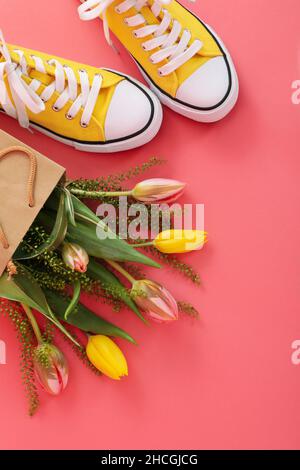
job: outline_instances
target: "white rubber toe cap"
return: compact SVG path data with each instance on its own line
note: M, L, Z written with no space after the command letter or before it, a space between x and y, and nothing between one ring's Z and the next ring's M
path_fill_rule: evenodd
M224 58L220 56L211 59L198 69L180 85L177 91L176 98L186 104L200 108L211 108L220 104L227 94L229 90L230 79L227 65Z
M120 82L117 86L114 93L109 106L105 122L105 136L107 141L129 137L141 132L150 125L153 114L153 110L154 104L150 96L137 86L126 79Z

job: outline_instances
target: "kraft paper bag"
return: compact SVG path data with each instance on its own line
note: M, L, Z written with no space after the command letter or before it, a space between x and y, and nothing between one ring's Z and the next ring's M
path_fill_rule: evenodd
M51 193L60 180L64 177L65 169L47 158L43 155L6 133L0 130L0 152L5 149L15 146L20 146L30 150L36 156L36 176L32 190L34 197L34 206L30 207L28 201L28 184L31 165L30 160L22 151L15 151L0 158L0 225L2 232L7 240L9 246L5 248L0 240L0 276L4 271L8 263L11 258L36 217Z

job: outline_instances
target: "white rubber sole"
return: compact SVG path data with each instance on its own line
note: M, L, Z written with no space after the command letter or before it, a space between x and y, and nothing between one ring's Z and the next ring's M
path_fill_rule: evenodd
M232 78L232 84L230 92L227 98L221 105L214 109L205 111L206 110L197 110L176 101L162 92L149 78L133 58L142 75L152 91L156 94L161 102L162 103L174 111L184 116L196 121L206 123L211 123L219 121L229 114L234 107L237 101L239 93L239 84L237 74L231 57L223 42L222 41L210 26L206 25L208 29L216 38L222 47L226 55L230 69Z
M162 107L160 102L155 94L140 82L125 74L110 69L106 69L130 79L130 81L135 83L147 93L153 103L154 111L151 123L149 125L144 131L130 138L105 144L89 144L77 142L57 135L48 130L31 123L30 128L34 129L47 136L59 142L74 148L77 150L92 153L111 153L120 152L133 149L141 146L151 141L157 134L161 126L163 115ZM1 112L6 113L1 110Z

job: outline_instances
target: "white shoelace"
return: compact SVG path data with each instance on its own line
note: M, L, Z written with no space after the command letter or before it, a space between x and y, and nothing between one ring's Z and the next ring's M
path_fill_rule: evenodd
M30 124L27 112L27 108L32 112L37 114L45 110L45 104L56 92L60 95L51 109L58 112L66 105L69 100L74 101L66 115L66 119L73 119L83 107L83 113L81 119L81 126L86 127L89 125L97 100L103 80L101 74L95 74L91 88L89 81L88 73L84 70L79 70L81 92L79 93L78 86L75 74L71 67L63 65L58 61L54 59L49 61L48 64L55 67L54 80L50 85L46 86L40 96L36 93L42 84L38 79L33 79L29 85L23 80L22 76L28 76L28 66L23 51L19 50L13 50L20 58L19 64L13 62L1 31L0 32L0 55L4 57L5 61L0 62L0 104L7 114L17 119L22 127L29 128ZM39 73L47 74L44 62L39 56L31 56L35 66L34 67ZM8 85L13 99L12 103L5 79L7 78Z
M190 31L183 28L181 24L175 19L171 15L168 10L163 8L163 4L168 5L172 0L155 0L151 8L151 10L155 17L159 19L162 12L163 16L159 24L148 24L143 16L140 12L143 7L147 5L147 0L126 0L115 7L115 13L120 14L125 13L133 7L137 10L137 14L133 16L125 18L125 23L130 27L143 26L133 31L133 35L137 38L143 38L153 34L153 38L142 43L142 46L145 51L150 51L160 47L160 50L153 53L149 58L153 64L158 64L168 58L168 63L157 69L160 76L164 76L169 74L177 69L199 52L203 45L201 41L196 38L190 46L189 43L192 36ZM82 4L78 8L79 15L82 20L89 20L94 19L102 15L104 27L104 32L106 39L111 46L112 44L109 34L109 29L106 14L107 9L115 0L81 0Z

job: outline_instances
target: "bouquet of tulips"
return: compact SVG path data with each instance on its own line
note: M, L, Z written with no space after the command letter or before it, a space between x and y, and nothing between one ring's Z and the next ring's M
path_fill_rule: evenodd
M146 279L135 263L158 268L162 262L180 270L197 283L199 278L192 268L172 255L202 248L206 240L206 233L198 230L177 230L173 228L160 231L154 239L126 240L120 238L118 228L122 220L118 216L115 232L81 200L91 199L108 202L117 209L122 195L130 201L142 202L149 211L152 204L175 201L182 193L185 185L179 181L157 178L142 181L130 190L123 190L122 182L157 163L155 159L126 174L91 180L64 181L57 185L17 249L5 272L0 278L0 312L7 314L15 324L22 347L22 372L30 404L30 415L34 414L39 404L38 390L35 382L36 378L43 390L53 395L59 395L67 385L69 372L65 356L54 344L54 329L59 330L86 365L96 372L117 380L128 374L127 362L121 350L111 338L122 338L135 344L134 339L126 332L85 307L79 300L83 292L103 300L117 310L125 305L145 323L149 319L162 323L166 323L177 320L180 310L196 315L196 310L187 302L179 302L162 286L153 280Z

